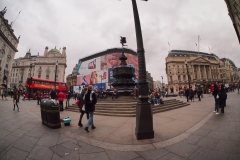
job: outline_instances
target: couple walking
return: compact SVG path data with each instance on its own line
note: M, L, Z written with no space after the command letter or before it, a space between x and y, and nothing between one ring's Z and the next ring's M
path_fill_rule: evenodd
M80 118L78 124L78 126L82 127L83 126L82 121L83 115L86 113L88 121L85 128L85 131L89 132L89 130L88 129L91 124L91 128L93 129L97 128L94 125L93 119L93 115L95 110L95 105L97 102L96 94L94 93L92 85L87 86L89 87L83 89L80 95L79 97L78 95L78 100L80 100L80 103L78 107L80 108ZM84 111L83 106L85 106L85 110Z
M224 108L226 105L227 94L224 88L224 87L223 83L220 87L220 84L219 87L216 83L214 86L214 90L212 94L214 96L215 102L215 110L212 112L215 112L215 114L219 114L219 108L221 108L221 113L224 113Z

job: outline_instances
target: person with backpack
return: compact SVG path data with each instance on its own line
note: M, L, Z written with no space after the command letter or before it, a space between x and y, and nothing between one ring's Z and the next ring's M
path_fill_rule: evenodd
M94 93L92 85L89 85L87 91L85 95L85 110L89 113L89 117L86 127L85 126L85 131L89 132L88 127L89 129L90 124L92 127L90 128L94 129L97 127L94 126L93 115L95 110L95 106L97 102L97 98L95 93Z
M78 126L81 127L83 126L82 121L83 116L86 112L87 120L89 119L89 113L83 109L83 107L85 104L85 96L87 89L87 87L85 87L82 91L80 95L79 95L77 99L81 102L78 104L78 105L80 113L80 118L79 119Z
M224 107L226 107L226 104L227 94L224 88L224 85L221 85L221 89L219 93L219 108L221 108L221 113L224 113Z

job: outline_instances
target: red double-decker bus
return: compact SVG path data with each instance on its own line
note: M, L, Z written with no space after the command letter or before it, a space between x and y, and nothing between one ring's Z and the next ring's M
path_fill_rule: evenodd
M66 82L62 82L50 80L42 79L38 78L28 77L27 80L26 85L25 85L28 90L26 95L25 98L31 98L35 99L36 97L36 92L39 91L41 92L42 98L46 97L47 96L48 98L49 93L55 85L56 82L56 91L58 92L62 91L66 96L66 91L67 87L66 86Z

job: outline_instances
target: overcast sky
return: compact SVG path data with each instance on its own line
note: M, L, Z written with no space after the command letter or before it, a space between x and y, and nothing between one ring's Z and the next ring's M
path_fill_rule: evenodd
M15 58L23 57L30 48L32 55L43 54L46 46L50 49L54 48L55 46L59 49L66 45L67 51L67 62L66 75L70 74L78 59L110 48L121 47L120 40L120 36L126 36L128 48L132 49L136 51L136 40L132 6L131 0L67 0L0 0L1 11L7 5L7 11L5 17L9 22L14 21L20 10L21 12L13 26L14 32L17 37L21 34L21 38ZM200 51L209 53L209 46L212 52L221 58L225 57L230 59L235 63L237 67L240 67L240 46L231 20L228 13L226 4L224 0L149 0L148 2L137 0L138 9L141 23L145 52L147 70L153 77L154 81L161 80L162 74L165 82L167 82L165 70L165 59L168 54L169 48L168 41L170 44L170 49L185 50L197 50L196 44L199 34L201 39L200 44Z

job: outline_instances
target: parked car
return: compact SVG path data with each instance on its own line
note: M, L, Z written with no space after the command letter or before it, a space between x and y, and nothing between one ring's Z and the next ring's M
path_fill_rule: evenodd
M165 96L168 97L177 97L178 95L173 93L169 93Z

